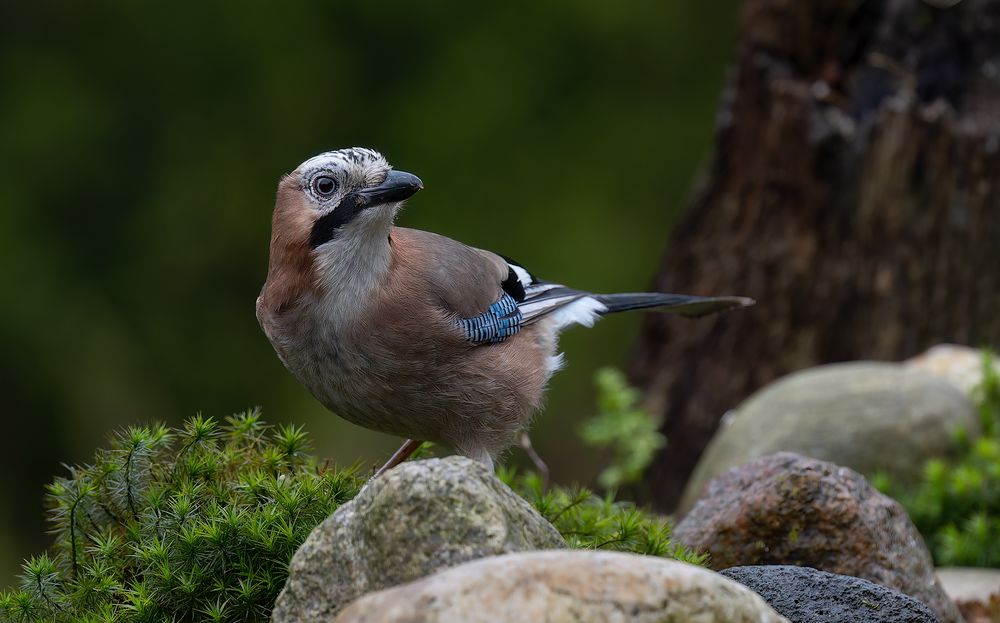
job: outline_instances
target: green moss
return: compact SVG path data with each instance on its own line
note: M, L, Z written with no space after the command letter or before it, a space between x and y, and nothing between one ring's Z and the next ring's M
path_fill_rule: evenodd
M672 523L669 519L638 507L631 502L619 500L615 491L619 486L638 484L657 450L666 444L666 440L658 430L658 421L638 406L639 392L628 385L623 374L618 370L606 368L598 371L594 378L597 391L597 414L581 423L578 432L585 443L605 451L610 464L599 474L598 483L608 491L602 496L580 486L556 486L546 489L538 473L530 472L520 474L513 470L500 470L499 477L527 500L561 532L571 548L604 549L668 557L696 564L705 564L709 556L694 552L671 540Z
M881 603L875 602L865 598L862 599L862 604L872 610L877 611L881 609Z
M701 565L707 564L708 555L697 553L671 540L672 523L669 519L642 509L630 502L616 500L613 492L601 497L583 487L553 487L545 489L539 476L534 473L519 474L514 469L501 469L497 475L530 503L557 528L572 548L611 550L666 557Z
M800 535L800 527L797 525L793 525L789 532L788 538L793 544L798 542Z
M114 436L110 448L98 452L92 465L72 467L68 477L58 479L49 487L50 514L56 541L50 551L24 563L20 589L0 596L0 620L60 622L266 621L287 574L287 566L293 554L315 525L356 494L362 481L353 470L324 469L306 454L306 434L298 427L267 427L254 410L229 418L224 426L209 418L195 417L177 431L160 426L130 428Z

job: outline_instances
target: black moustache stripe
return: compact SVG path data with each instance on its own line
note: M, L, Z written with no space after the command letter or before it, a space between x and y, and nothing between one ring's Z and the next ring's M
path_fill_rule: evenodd
M321 217L314 223L310 237L310 246L314 249L332 240L338 230L351 221L366 207L353 192L344 197L340 203L330 212Z

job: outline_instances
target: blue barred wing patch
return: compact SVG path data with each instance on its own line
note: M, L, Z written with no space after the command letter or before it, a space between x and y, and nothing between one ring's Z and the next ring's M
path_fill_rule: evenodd
M483 313L471 318L461 319L457 321L470 341L477 344L492 343L499 343L519 332L522 324L522 314L515 299L505 292L502 297L494 303Z

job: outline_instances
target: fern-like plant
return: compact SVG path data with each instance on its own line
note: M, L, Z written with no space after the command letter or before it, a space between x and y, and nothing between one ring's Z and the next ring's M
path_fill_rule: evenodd
M294 426L269 428L254 410L227 418L225 425L198 415L176 431L160 426L131 428L114 436L110 449L98 451L94 464L72 468L68 477L58 479L49 487L50 517L56 538L51 551L25 562L20 589L0 596L0 621L63 622L266 621L286 577L291 556L315 526L358 491L361 481L354 470L325 469L306 454L307 440L302 429Z

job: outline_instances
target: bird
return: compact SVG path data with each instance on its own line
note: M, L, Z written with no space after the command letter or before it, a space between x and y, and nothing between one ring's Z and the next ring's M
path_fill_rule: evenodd
M374 477L403 462L425 441L439 443L492 468L496 460L523 436L541 405L549 378L564 365L558 349L558 334L572 325L592 326L603 315L630 310L653 309L694 317L753 304L752 299L736 296L707 297L661 293L596 294L540 279L517 261L431 232L397 226L394 222L404 202L424 187L417 176L393 168L379 151L357 147L325 152L306 160L279 181L273 213L267 276L255 306L259 324L285 368L327 409L356 425L407 439Z

